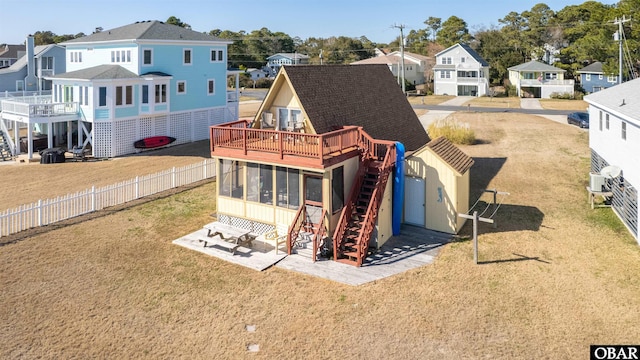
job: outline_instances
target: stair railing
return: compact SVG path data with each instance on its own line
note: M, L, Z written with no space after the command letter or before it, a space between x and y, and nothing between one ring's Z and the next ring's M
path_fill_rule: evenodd
M0 119L0 132L2 132L3 137L8 144L11 152L11 155L14 156L16 155L16 151L15 144L12 139L9 135L9 131L6 126L4 122L4 120Z
M356 244L358 249L357 266L361 266L367 255L370 239L377 220L378 211L384 195L384 190L386 186L391 169L394 162L392 157L395 153L395 144L387 146L387 150L383 160L383 164L380 168L380 173L374 189L363 221L363 225L360 230Z
M338 256L343 252L340 250L346 229L353 212L356 201L361 189L361 187L365 174L367 159L366 154L361 161L357 172L346 204L343 208L337 225L335 229L333 238L334 260L338 260Z
M321 240L327 233L326 223L325 218L326 220L328 216L328 212L325 208L323 210L320 224L318 224L318 228L313 230L313 262L316 262L319 245L319 239Z
M306 217L306 206L304 201L300 206L291 224L288 229L287 240L287 247L288 255L292 254L293 247L294 247L297 241L300 231L304 224L304 220Z

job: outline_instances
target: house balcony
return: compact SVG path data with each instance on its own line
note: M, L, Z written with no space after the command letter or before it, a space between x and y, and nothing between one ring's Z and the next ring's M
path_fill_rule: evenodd
M315 134L307 134L299 132L256 129L249 127L249 121L241 120L220 125L210 127L210 142L211 156L253 161L261 161L284 165L290 165L320 169L325 168L360 154L360 149L368 149L372 152L376 151L378 141L372 139L359 127L352 126L319 135Z
M521 87L531 87L554 86L574 86L574 80L542 80L540 81L536 79L522 79L519 81Z
M69 121L78 120L80 115L78 102L51 103L51 96L27 96L29 97L16 98L9 100L2 100L0 107L2 111L2 118L13 121L17 121L21 123L32 123L30 124L40 123Z

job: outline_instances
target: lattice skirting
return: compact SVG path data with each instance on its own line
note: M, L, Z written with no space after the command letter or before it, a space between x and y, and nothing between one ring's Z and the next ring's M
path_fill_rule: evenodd
M244 229L250 230L252 234L259 235L272 231L275 227L272 225L259 222L251 220L239 218L232 216L222 214L218 214L218 221L223 223Z
M613 209L618 216L624 223L637 240L638 238L638 191L629 181L624 178L624 168L622 174L614 179L611 184L611 188L613 193L612 202ZM609 166L608 162L592 149L591 152L591 173L599 173L602 168Z
M237 119L229 119L230 110L226 107L188 112L173 113L168 115L150 116L94 123L94 157L103 158L115 157L134 153L138 151L133 145L135 141L152 136L170 136L176 138L174 145L187 143L195 141L205 140L209 138L209 126L216 125Z

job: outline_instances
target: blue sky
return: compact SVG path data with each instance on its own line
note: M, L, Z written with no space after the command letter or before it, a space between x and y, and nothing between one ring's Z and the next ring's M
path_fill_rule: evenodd
M511 11L521 12L530 9L539 2L543 2L556 12L568 5L578 5L584 1L554 0L543 1L539 0L457 0L454 7L447 1L419 0L412 2L395 2L387 0L268 0L152 0L113 0L107 1L85 0L0 0L0 12L2 16L0 23L0 43L18 44L24 42L27 35L39 31L51 31L57 35L82 33L89 34L98 26L106 30L144 20L164 20L173 15L191 25L193 30L204 32L215 29L250 32L265 27L274 32L281 31L293 37L297 36L303 39L314 37L326 38L332 36L366 37L372 41L380 43L389 43L399 35L399 30L391 27L395 24L404 24L407 32L413 29L425 29L424 21L431 16L440 17L443 21L454 14L466 21L471 31L499 24L498 19L502 18ZM606 4L614 4L618 1L600 0Z

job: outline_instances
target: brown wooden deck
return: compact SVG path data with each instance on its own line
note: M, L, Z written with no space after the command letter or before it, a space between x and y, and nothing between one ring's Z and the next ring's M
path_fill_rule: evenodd
M210 127L211 151L212 157L228 157L239 159L263 161L283 164L323 168L357 155L362 143L362 129L357 127L350 127L319 135L285 131L268 130L248 128L248 122L243 120Z

